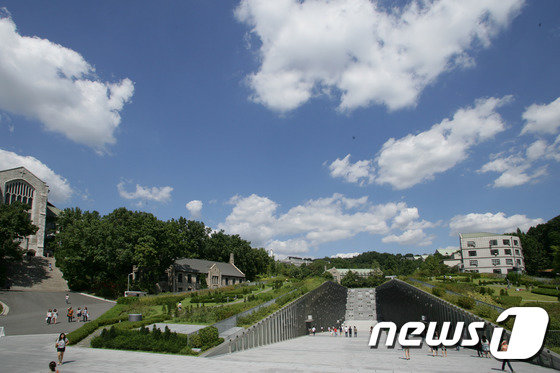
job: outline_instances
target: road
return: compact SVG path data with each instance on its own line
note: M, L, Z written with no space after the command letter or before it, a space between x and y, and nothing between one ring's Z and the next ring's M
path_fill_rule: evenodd
M97 299L77 293L69 292L70 300L70 304L67 305L65 301L66 292L43 292L21 291L0 291L0 300L9 306L9 313L4 316L0 316L0 327L4 327L5 334L8 336L17 335L26 335L49 334L73 331L81 326L83 322L74 322L68 323L66 315L66 309L71 306L76 310L79 307L87 307L92 320L110 309L115 303ZM56 308L59 312L59 319L56 325L48 325L45 321L47 310Z

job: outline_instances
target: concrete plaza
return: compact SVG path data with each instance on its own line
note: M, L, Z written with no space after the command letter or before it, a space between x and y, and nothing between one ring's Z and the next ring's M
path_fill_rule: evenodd
M208 358L86 348L72 346L67 348L65 356L65 364L60 367L60 372L120 372L124 371L145 372L214 371L243 372L290 372L294 371L311 372L446 372L494 372L501 368L501 363L494 359L478 358L474 351L464 349L460 351L448 350L448 357L432 357L428 347L411 351L412 360L404 360L401 348L389 349L385 348L371 349L367 346L368 338L365 332L357 338L334 337L325 333L314 336L306 336L237 353ZM57 359L54 346L56 334L44 335L9 336L0 338L0 371L13 372L45 372L49 362ZM550 372L553 370L521 362L512 362L516 372Z

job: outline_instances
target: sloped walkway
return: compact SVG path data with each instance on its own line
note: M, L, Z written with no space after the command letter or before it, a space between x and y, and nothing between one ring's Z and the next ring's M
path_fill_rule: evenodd
M357 338L332 337L327 333L303 337L241 352L212 358L207 358L149 353L86 348L72 346L68 347L65 356L66 363L60 368L61 372L146 372L225 371L229 373L240 372L423 372L481 373L498 371L502 364L496 360L476 357L472 350L448 351L448 357L432 357L427 348L411 351L412 360L404 360L402 351L398 348L390 349L385 348L371 349L367 346L368 336L364 335ZM0 338L0 359L3 372L45 372L49 361L56 360L56 352L54 346L55 334L48 335L10 336ZM527 363L512 362L515 372L539 373L554 371L549 369Z
M40 256L36 256L17 263L13 263L10 267L8 277L11 284L10 290L21 291L48 292L63 292L68 290L67 282L63 279L62 272L55 265L55 259Z

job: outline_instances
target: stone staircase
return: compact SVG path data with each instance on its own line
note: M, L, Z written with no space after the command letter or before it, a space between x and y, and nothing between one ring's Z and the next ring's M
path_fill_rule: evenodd
M10 265L8 271L8 278L11 290L24 291L59 292L68 291L67 281L63 279L61 271L55 265L55 259L39 256L35 256L20 262L15 262Z
M350 326L356 326L357 329L362 332L367 331L369 332L369 328L377 323L376 318L376 309L375 288L358 288L356 289L348 289L345 318L344 324Z

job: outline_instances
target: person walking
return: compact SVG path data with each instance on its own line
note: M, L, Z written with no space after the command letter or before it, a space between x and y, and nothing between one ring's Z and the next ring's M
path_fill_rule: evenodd
M79 322L82 320L80 320L82 316L82 312L81 307L78 307L77 314L76 313L77 319L77 321Z
M505 369L506 363L507 365L511 371L512 373L513 371L513 369L511 364L509 360L505 359L502 361L502 365L501 370L504 371ZM500 346L500 350L503 351L507 351L508 349L508 343L507 339L504 339L501 344Z
M84 307L83 311L82 309L82 315L83 319L82 320L83 322L87 322L89 317L89 315L87 307Z
M345 337L348 337L348 327L346 326L344 326Z
M58 313L57 309L53 309L51 322L52 324L56 324L57 322L58 317Z
M68 340L66 337L65 333L61 333L59 336L58 340L56 342L55 346L57 350L58 358L58 364L61 365L63 364L63 359L66 346L68 344Z
M69 309L68 307L67 314L68 322L72 322L73 320L73 310L71 306Z
M348 327L349 331L348 329L349 333L349 338L353 337L352 336L352 326L350 326Z
M358 327L354 326L354 337L357 338L357 328Z
M69 294L66 294L65 297L66 304L69 304Z
M47 324L51 324L52 316L52 309L49 309L46 315L46 322Z
M485 357L488 358L491 356L489 355L490 345L488 339L483 335L481 339L481 348L482 352L481 353L481 357Z
M55 361L51 361L49 364L49 368L51 372L58 372L57 367L57 363Z

